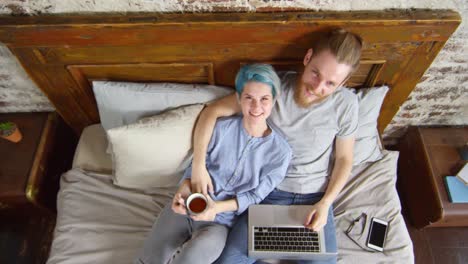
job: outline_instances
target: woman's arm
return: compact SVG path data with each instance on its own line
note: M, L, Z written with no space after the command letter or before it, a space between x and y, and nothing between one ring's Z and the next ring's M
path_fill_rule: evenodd
M228 200L220 201L216 201L215 204L215 210L217 214L225 212L237 211L238 209L238 204L236 199L230 199Z
M238 206L237 214L239 215L249 208L249 206L253 204L257 204L264 200L268 194L269 194L282 182L286 175L287 170L290 162L292 158L292 153L290 149L284 152L282 157L279 157L270 159L266 159L267 161L269 170L262 169L262 175L259 175L259 183L256 187L249 191L244 193L238 194L236 198Z
M225 212L234 211L238 210L238 206L237 201L236 199L230 199L222 201L213 201L209 195L207 197L208 204L208 208L202 213L197 215L192 215L191 218L196 221L214 221L217 214Z
M207 196L208 191L212 192L213 188L210 176L206 169L206 158L207 148L213 132L217 118L226 116L230 116L240 112L240 108L237 102L236 94L232 94L216 101L208 105L201 113L197 122L194 133L194 151L193 155L191 184L193 192L200 192Z
M274 155L273 159L267 159L268 165L262 170L262 174L257 176L259 179L258 185L254 188L246 192L239 194L235 198L222 201L213 201L209 195L207 195L208 207L206 211L198 215L191 216L193 220L200 221L214 221L217 214L225 212L235 212L239 215L247 209L252 204L257 204L263 200L285 177L287 169L292 158L292 152L289 147L281 153L275 152L283 156ZM278 147L276 144L274 147Z

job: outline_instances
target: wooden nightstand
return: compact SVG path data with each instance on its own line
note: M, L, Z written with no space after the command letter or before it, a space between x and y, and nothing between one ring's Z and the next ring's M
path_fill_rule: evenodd
M0 213L15 211L25 212L32 208L54 214L56 210L56 197L59 186L60 175L70 168L77 141L77 137L55 112L51 113L10 113L0 114L0 121L12 121L18 125L23 135L23 139L17 144L0 138Z
M409 217L413 225L418 228L426 227L457 226L468 226L468 203L450 203L447 194L444 181L444 176L454 175L458 172L464 163L461 159L458 149L468 142L468 128L432 128L410 127L407 134L402 138L397 147L400 152L398 167L398 189L403 202L403 206L404 210Z

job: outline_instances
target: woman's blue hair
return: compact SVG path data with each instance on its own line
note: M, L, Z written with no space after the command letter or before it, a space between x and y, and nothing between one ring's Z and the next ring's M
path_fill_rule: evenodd
M268 64L250 64L242 66L237 75L235 81L235 85L238 95L241 95L244 88L245 84L252 81L257 82L264 83L268 85L272 88L272 94L273 98L277 98L275 97L280 95L280 80L278 76L272 66Z

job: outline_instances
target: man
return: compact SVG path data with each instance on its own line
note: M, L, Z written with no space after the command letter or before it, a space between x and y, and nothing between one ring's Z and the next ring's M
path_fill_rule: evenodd
M345 83L359 64L362 42L360 37L341 29L336 29L329 32L313 44L304 57L303 62L304 67L301 73L288 72L282 75L283 96L279 99L271 115L270 119L285 135L293 151L293 157L285 179L263 202L275 204L309 204L313 206L304 222L305 227L316 231L325 227L327 251L336 251L336 241L332 210L332 204L346 182L352 167L354 136L357 129L358 103L355 95L341 86ZM231 95L215 102L207 107L202 113L195 129L194 154L192 173L192 191L207 193L213 190L211 180L204 166L207 146L217 118L223 116L229 116L240 112L235 95ZM247 217L244 213L234 226L229 236L227 245L218 261L220 263L252 263L256 261L247 257ZM335 259L327 263L336 263Z

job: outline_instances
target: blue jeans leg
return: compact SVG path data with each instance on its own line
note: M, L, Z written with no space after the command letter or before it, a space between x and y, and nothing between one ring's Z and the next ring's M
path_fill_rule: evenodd
M334 253L338 251L337 246L336 235L336 231L334 223L333 207L331 205L328 214L327 222L324 228L326 241L326 246L327 252L332 252Z
M293 193L283 191L276 189L275 189L260 203L264 204L268 204L285 205L289 205L294 204L294 198L295 194Z
M248 257L248 210L239 217L229 233L226 245L221 255L214 264L250 264L255 262L256 260Z

